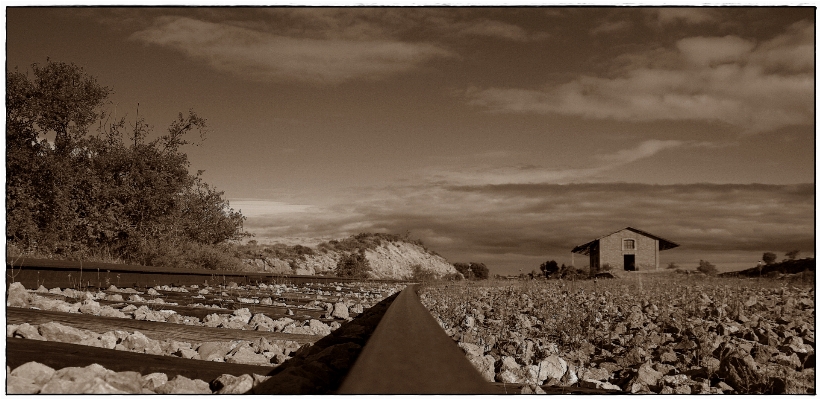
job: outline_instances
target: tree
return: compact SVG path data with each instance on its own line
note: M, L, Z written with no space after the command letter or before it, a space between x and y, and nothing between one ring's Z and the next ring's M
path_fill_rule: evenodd
M705 274L709 275L713 275L717 273L717 269L716 266L707 261L701 260L700 259L699 264L697 270L704 273Z
M467 263L454 263L453 265L456 270L463 275L467 279L472 279L476 280L487 279L489 278L489 270L487 266L482 263L478 263L471 262Z
M785 256L790 260L795 260L801 251L797 249L796 249L786 253Z
M337 263L336 274L339 277L343 277L358 278L362 279L367 278L368 274L371 269L369 261L365 256L364 252L351 252L353 253L346 254L341 257Z
M545 262L541 264L539 268L544 274L544 276L548 278L555 273L559 272L559 267L556 261L552 260Z
M766 265L770 265L775 263L777 256L775 253L769 252L765 252L762 257L762 259Z
M33 65L34 79L16 70L7 72L7 190L6 194L7 242L21 246L23 250L79 258L102 253L108 257L146 264L174 264L169 255L189 257L190 262L181 262L193 267L216 266L222 261L235 262L230 257L215 254L215 246L247 235L242 230L244 216L230 208L223 195L203 181L201 171L191 176L187 156L182 150L190 133L199 132L201 139L206 131L206 121L191 110L172 122L166 134L146 142L152 130L142 119L136 119L132 132L125 132L126 121L105 119L101 108L111 90L97 84L95 79L75 65L49 61L45 66ZM89 128L99 121L97 135L89 135ZM54 146L47 140L53 133L55 139Z

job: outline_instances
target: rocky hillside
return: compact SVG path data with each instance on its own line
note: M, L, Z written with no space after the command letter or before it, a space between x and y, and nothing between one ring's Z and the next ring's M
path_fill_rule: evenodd
M313 275L333 275L338 261L343 255L363 251L370 264L371 270L368 277L384 279L411 279L416 268L440 278L447 275L457 273L454 267L443 257L427 249L420 240L412 240L397 235L364 233L341 240L332 240L320 243L315 246L290 246L282 244L268 245L245 245L241 250L244 263L259 271L263 271L286 274Z

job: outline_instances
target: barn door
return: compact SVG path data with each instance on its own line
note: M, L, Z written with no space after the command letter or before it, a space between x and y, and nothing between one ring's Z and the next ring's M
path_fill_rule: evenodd
M625 254L624 257L624 270L627 271L635 271L635 254Z

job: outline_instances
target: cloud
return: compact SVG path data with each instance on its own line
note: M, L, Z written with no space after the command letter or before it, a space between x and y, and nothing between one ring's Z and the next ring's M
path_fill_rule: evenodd
M745 40L736 36L726 36L724 37L698 37L681 39L677 43L677 48L685 59L699 66L710 66L716 64L738 62L748 55L755 46L753 42Z
M604 154L593 158L593 164L586 168L568 169L551 169L536 165L513 165L489 167L461 167L456 169L436 168L430 168L427 172L427 180L431 182L458 186L481 185L564 183L576 182L594 177L602 173L643 159L651 157L664 150L679 147L705 147L712 144L697 142L686 142L674 140L647 140L640 143L637 147L620 150L611 154ZM506 158L512 156L510 152L502 151L482 154L488 159Z
M763 251L785 252L796 248L810 252L814 247L814 186L810 184L794 185L718 185L712 184L658 185L610 183L606 184L520 184L475 186L417 185L378 187L338 196L335 204L311 208L311 212L249 217L245 228L261 237L341 237L365 231L402 233L408 230L451 261L477 261L486 263L498 271L513 271L523 265L526 271L549 259L569 263L569 251L575 246L627 226L635 227L681 244L680 248L664 253L664 259L696 264L699 259L728 262L750 256L757 260Z
M271 9L271 15L282 16L292 32L297 32L301 35L320 35L328 38L332 37L354 39L395 38L420 33L441 38L459 38L475 36L515 41L541 40L548 36L542 32L529 32L517 25L478 15L485 14L487 10L419 8L368 8L343 7L339 8L311 8Z
M621 74L615 77L581 76L569 82L540 89L516 88L469 88L464 92L468 102L495 112L575 115L591 119L611 119L621 121L675 121L684 120L726 124L746 133L768 131L792 125L808 125L814 122L813 24L801 22L775 38L757 45L744 39L732 36L713 38L696 37L679 39L674 50L667 49L661 52L662 61L650 64L643 55L616 58L614 65ZM623 65L623 61L635 61L633 65ZM650 49L651 54L658 54L658 49Z
M181 51L190 57L204 60L214 69L261 81L277 80L335 84L349 80L365 78L380 78L409 71L432 59L453 56L449 51L430 44L404 42L392 40L366 40L294 38L222 23L216 23L183 17L160 17L152 27L131 34L132 39Z
M656 18L659 25L667 25L679 23L694 25L717 22L719 20L713 10L706 8L690 8L677 7L673 8L652 8L647 10L648 13Z
M591 29L589 33L592 35L609 34L619 31L626 30L632 26L631 22L626 20L621 20L619 21L607 21Z

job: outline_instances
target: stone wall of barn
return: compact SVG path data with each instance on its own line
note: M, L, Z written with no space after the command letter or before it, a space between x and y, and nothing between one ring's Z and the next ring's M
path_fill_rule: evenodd
M659 267L658 248L658 241L654 239L632 231L625 229L608 236L600 239L600 265L603 266L607 264L614 270L619 271L624 271L624 254L635 254L635 262L636 270L655 270ZM635 239L635 250L624 249L623 242L624 239Z

